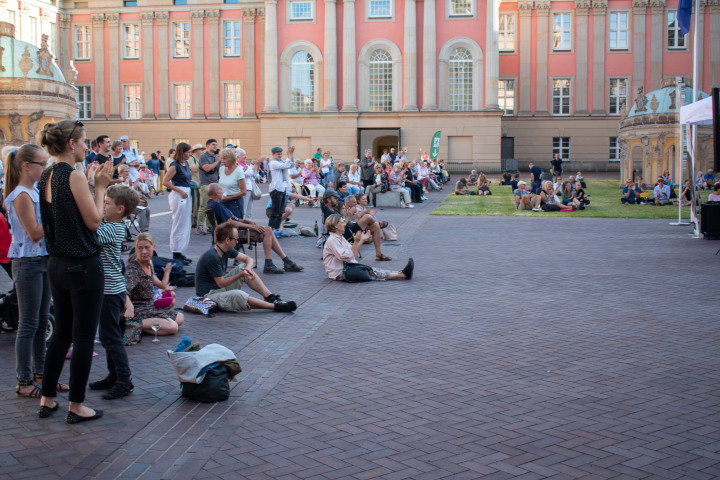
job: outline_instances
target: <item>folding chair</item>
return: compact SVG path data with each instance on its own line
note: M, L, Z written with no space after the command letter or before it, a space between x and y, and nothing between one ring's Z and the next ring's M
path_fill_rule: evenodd
M238 240L241 249L244 254L246 253L243 244L248 244L248 250L255 250L255 268L257 268L258 261L257 246L257 242L252 240L250 234L250 229L239 229L239 235L242 236L242 232L246 232L247 236L244 238ZM214 210L209 207L206 211L206 215L207 219L210 224L210 231L212 239L212 243L214 246L214 230L216 226L216 219Z

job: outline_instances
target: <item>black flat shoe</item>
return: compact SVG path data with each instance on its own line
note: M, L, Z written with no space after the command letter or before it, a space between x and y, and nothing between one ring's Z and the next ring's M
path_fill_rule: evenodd
M59 403L55 402L53 407L41 406L38 411L38 417L41 418L46 418L59 409Z
M80 423L97 419L101 418L103 415L103 410L95 410L95 415L88 417L83 417L69 411L66 416L66 424L73 424Z

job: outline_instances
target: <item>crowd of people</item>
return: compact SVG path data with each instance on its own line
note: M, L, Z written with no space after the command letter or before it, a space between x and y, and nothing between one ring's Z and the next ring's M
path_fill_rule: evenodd
M644 183L642 175L635 175L633 179L628 179L622 191L621 203L625 205L655 205L659 206L672 205L691 206L695 197L695 204L700 205L700 196L696 190L713 189L717 192L716 183L712 168L704 175L699 171L695 185L690 178L681 185L673 184L672 177L669 170L665 170L662 175L658 177L655 184L650 188ZM713 193L707 199L712 202Z

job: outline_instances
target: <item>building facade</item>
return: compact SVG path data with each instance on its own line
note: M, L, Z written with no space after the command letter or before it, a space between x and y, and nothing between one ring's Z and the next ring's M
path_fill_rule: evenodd
M549 161L554 151L587 170L617 170L620 155L617 137L621 114L631 108L636 89L655 90L669 77L691 77L693 32L682 37L675 19L675 2L639 0L514 1L488 0L269 0L262 2L231 0L221 3L204 0L93 0L52 4L0 0L6 16L20 26L19 39L32 37L32 24L25 15L44 19L37 28L50 35L60 68L67 75L77 75L78 114L92 134L129 135L145 151L165 150L179 141L202 142L209 137L243 146L252 157L268 153L272 146L295 144L301 157L310 157L316 146L331 150L336 159L351 160L368 147L376 153L389 146L407 148L411 159L419 149L429 150L429 141L436 130L442 130L440 157L492 171L500 168L500 158L517 158L521 166L530 161ZM699 28L700 90L720 85L720 0L702 0Z

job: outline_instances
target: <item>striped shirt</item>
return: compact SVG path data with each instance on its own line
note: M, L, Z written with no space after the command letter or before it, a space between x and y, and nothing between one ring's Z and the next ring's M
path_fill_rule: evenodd
M97 231L98 238L102 248L101 253L101 257L105 274L105 283L104 294L109 295L125 293L126 289L125 279L122 274L121 253L122 242L127 237L127 228L124 222L106 222L104 219Z

